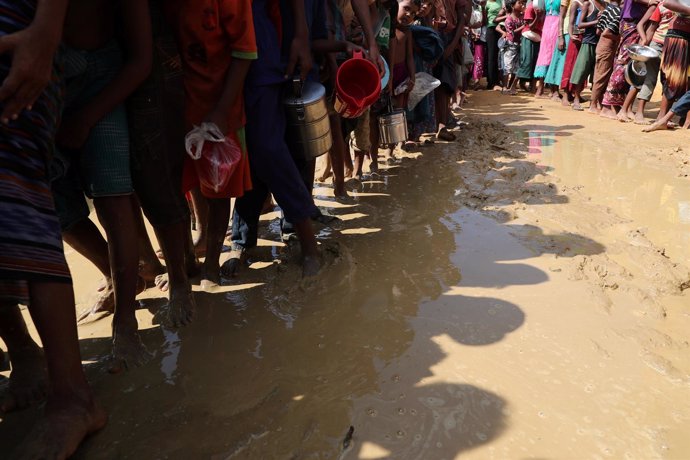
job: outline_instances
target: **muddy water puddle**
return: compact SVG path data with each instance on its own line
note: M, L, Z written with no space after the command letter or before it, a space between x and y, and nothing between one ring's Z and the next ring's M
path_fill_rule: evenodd
M630 151L640 147L633 144L621 146L624 135L611 133L610 138L599 141L589 137L572 136L567 132L544 127L521 132L528 147L528 155L561 180L564 185L581 188L596 202L610 207L620 215L637 223L656 244L665 249L668 255L682 263L690 264L690 183L687 177L679 177L677 169L651 165L649 161L643 161ZM678 136L685 134L679 131Z

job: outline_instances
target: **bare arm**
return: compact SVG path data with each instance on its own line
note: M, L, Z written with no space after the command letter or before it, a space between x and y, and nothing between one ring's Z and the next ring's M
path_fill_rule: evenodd
M362 47L350 42L342 40L326 39L317 39L312 41L312 51L317 54L333 53L344 52L351 55L353 51L362 50Z
M572 37L577 27L576 26L577 19L576 8L570 8L570 15L568 18L568 27L569 33Z
M690 15L690 7L682 4L676 0L666 0L663 6L672 11L682 14L686 15Z
M0 120L4 123L8 123L10 119L16 119L21 111L26 108L30 109L33 104L50 81L52 76L54 56L61 39L63 26L68 0L39 0L33 22L25 29L18 32L0 37L0 55L7 54L12 54L12 63L8 74L0 87L0 103L4 104Z
M443 54L444 58L448 58L457 47L464 30L464 13L462 5L458 3L456 6L456 13L458 20L455 31L454 36L452 40L446 47Z
M226 77L224 89L214 109L206 116L205 121L213 122L217 125L223 134L237 131L241 126L241 120L230 120L230 112L235 105L238 97L241 97L245 79L252 61L245 59L233 58L230 64ZM231 122L236 125L230 125Z
M285 79L290 78L294 73L299 64L300 76L303 81L311 70L312 64L312 59L309 42L309 32L306 20L305 7L304 0L291 0L290 2L293 14L295 33L291 44L289 60L285 73Z
M415 83L416 78L416 69L414 60L413 49L413 39L411 31L409 29L405 31L406 37L406 60L407 68L409 76L410 83L407 89L408 92L412 91Z
M560 5L559 15L558 36L558 50L562 52L565 50L565 39L563 33L563 28L565 17L567 13L567 6Z
M640 37L639 43L643 45L647 45L652 37L648 37L646 29L648 23L649 25L649 20L657 7L654 5L650 5L647 9L644 16L641 18L636 27Z
M378 68L381 74L385 71L380 56L378 47L375 38L369 8L369 4L367 0L351 0L352 7L359 22L362 27L364 35L369 52L369 58Z

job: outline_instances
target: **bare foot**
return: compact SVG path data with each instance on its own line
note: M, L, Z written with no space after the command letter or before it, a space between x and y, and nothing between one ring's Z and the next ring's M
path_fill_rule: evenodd
M572 109L576 111L582 111L584 110L580 103L578 102L574 102L572 106Z
M353 169L349 168L346 167L344 171L344 177L345 179L352 178L353 176Z
M109 373L118 373L136 367L144 366L154 356L147 349L143 343L137 329L132 330L128 330L120 332L114 330L113 337L112 362L109 369Z
M326 180L333 176L332 171L329 167L328 169L324 170L324 171L321 176L317 177L316 180L316 181L321 183L326 182Z
M616 117L617 120L621 122L627 123L631 121L630 120L627 115L627 113L621 110Z
M47 385L47 373L45 359L42 351L36 344L23 350L13 350L11 357L12 370L9 380L9 386L0 403L0 411L7 413L13 411L23 409L31 405L44 399L46 395Z
M154 319L165 326L177 328L189 324L193 319L196 307L195 300L190 290L185 293L181 293L171 292L169 303L164 306L155 314Z
M600 109L594 105L590 105L590 106L587 112L591 114L598 115L600 114Z
M663 121L655 121L655 122L648 126L641 131L646 132L651 132L661 130L666 130L669 128L667 123Z
M651 123L650 121L645 118L643 113L639 112L635 115L634 122L635 124L642 125L650 125Z
M303 279L310 279L316 277L319 273L321 269L321 259L319 255L314 256L304 256L302 263L302 273Z
M15 449L13 458L24 460L47 459L54 459L63 460L73 455L85 437L103 428L107 422L107 413L89 396L86 400L75 397L69 400L63 398L47 404L42 418L34 425L29 434L21 444Z
M87 319L94 320L100 319L113 313L115 306L114 291L112 283L107 283L104 289L100 290L100 294L94 305L90 308L88 308L79 313L77 320L78 323Z
M567 96L564 96L561 100L561 102L562 106L567 107L571 106Z
M551 100L555 102L560 102L561 100L561 95L557 92L553 92L551 95Z
M603 107L600 112L599 115L604 118L612 119L613 120L617 120L617 115L613 109L609 107Z

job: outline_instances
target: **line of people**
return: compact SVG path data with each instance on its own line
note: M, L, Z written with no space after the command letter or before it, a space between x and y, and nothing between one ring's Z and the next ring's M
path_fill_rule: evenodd
M474 78L475 83L486 75L488 89L502 90L506 94L516 94L516 85L540 98L549 98L577 111L584 111L582 93L587 85L592 85L589 112L606 118L648 125L643 131L653 131L673 126L672 119L677 115L687 129L688 94L688 68L690 64L690 6L681 0L598 0L490 0L475 3L474 7L484 18L481 32L472 38L475 55ZM657 118L653 123L646 119L644 112L660 79L663 86L661 105ZM630 49L634 44L651 48L658 56L646 56L643 65L633 67Z
M145 364L151 356L138 334L136 294L154 284L170 296L156 316L164 326L177 327L191 323L196 307L190 284L197 278L203 288L212 288L225 276L240 276L249 252L257 243L259 218L272 194L282 211L282 239L300 241L303 276L314 277L322 266L313 224L329 224L335 219L317 208L312 197L316 161L299 154L291 142L282 101L291 78L322 83L328 90L332 145L327 172L337 199L346 199L345 179L362 176L365 158L375 173L381 144L377 119L392 108L406 110L411 135L403 147L426 142L454 140L452 108L460 104L469 79L467 35L482 22L467 0L84 0L0 0L0 137L0 336L8 349L12 370L8 389L0 405L2 412L20 409L48 396L44 415L19 449L28 458L65 458L74 452L83 438L106 424L106 414L94 399L81 366L72 279L63 251L63 240L92 263L105 278L101 298L87 314L113 313L112 372ZM364 51L384 81L380 97L360 116L351 119L338 112L333 96L338 69L355 53ZM210 187L208 179L219 167L193 160L187 153L185 133L209 125L236 154L228 180ZM26 304L42 341L43 351L32 339L18 306ZM153 228L161 250L158 255L146 232L144 215ZM230 224L230 257L221 267L220 256ZM426 88L410 106L418 76L424 79ZM105 235L91 218L90 201Z

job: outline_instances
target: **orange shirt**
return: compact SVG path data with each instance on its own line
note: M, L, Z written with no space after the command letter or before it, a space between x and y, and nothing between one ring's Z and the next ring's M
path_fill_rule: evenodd
M248 59L256 59L257 55L251 0L167 0L165 4L169 21L175 33L183 63L186 98L186 120L189 125L199 124L209 112L213 110L224 89L226 75L233 57ZM244 120L243 105L243 98L239 97L230 114L232 120L239 118Z
M185 117L188 129L195 125L199 125L215 107L225 87L227 73L233 58L257 59L257 52L251 0L166 0L165 9L168 20L176 36L179 51L182 59L185 90ZM203 195L209 198L225 198L243 196L244 192L251 189L251 179L244 138L244 127L236 133L229 134L242 149L243 155L227 187L217 192L200 187ZM200 185L193 161L187 156L183 180L183 191L186 192ZM229 108L229 121L240 120L245 121L243 96L241 92L234 105Z

